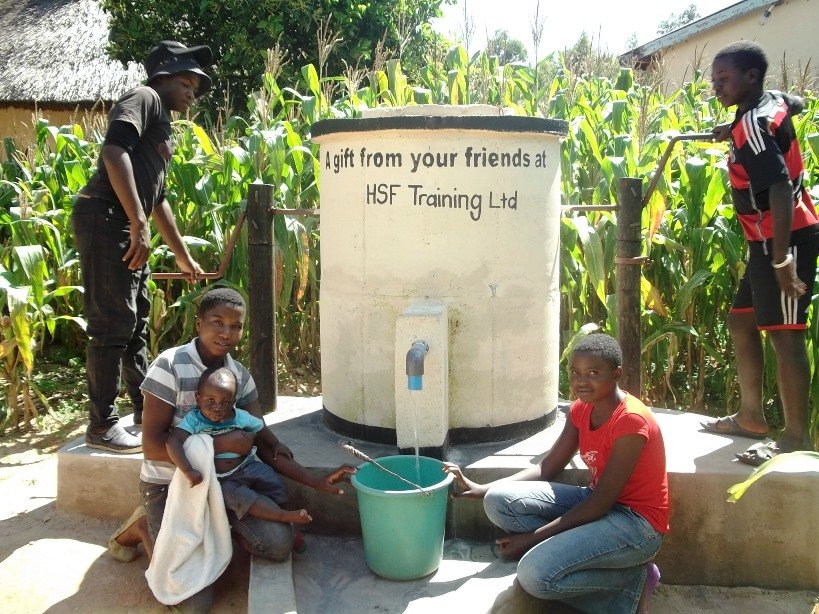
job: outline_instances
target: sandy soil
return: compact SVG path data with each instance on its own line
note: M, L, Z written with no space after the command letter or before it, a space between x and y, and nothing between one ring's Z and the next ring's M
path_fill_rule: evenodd
M131 563L120 563L108 555L105 543L118 526L117 522L61 512L55 510L57 479L56 444L31 435L0 439L0 573L0 612L7 614L29 614L43 612L92 614L122 610L142 613L165 612L166 608L155 600L147 586L143 575L149 563L144 555ZM247 612L248 557L237 556L217 586L218 599L214 607L219 613ZM76 437L83 431L75 428L67 436Z

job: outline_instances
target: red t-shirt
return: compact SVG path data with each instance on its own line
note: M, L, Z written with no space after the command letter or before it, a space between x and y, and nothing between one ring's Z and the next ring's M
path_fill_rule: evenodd
M639 399L627 394L608 420L597 429L592 430L590 421L593 404L586 404L577 399L569 409L569 418L579 432L579 449L581 457L591 472L591 487L594 488L605 468L611 453L614 441L623 435L636 434L645 437L646 441L634 470L616 501L630 508L648 520L657 531L665 534L669 529L669 501L664 444L661 431L652 413Z

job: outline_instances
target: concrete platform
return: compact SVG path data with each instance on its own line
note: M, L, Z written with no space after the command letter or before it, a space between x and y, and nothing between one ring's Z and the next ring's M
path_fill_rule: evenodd
M293 578L292 557L282 562L275 562L253 556L251 562L248 592L248 603L247 610L248 614L270 614L274 611L281 614L295 614L297 610L297 602Z
M700 415L657 408L656 413L665 437L672 502L672 529L658 556L664 582L672 584L735 586L816 590L819 586L819 523L815 522L819 490L818 474L772 474L756 485L736 504L726 503L728 487L745 479L753 469L734 460L734 454L743 450L753 441L699 432ZM126 518L139 501L136 485L141 455L122 456L91 452L79 440L66 445L58 455L58 509L100 517ZM321 398L282 397L277 412L266 417L282 441L289 445L302 465L321 475L343 463L360 463L337 446L339 436L325 427L321 420ZM465 467L470 478L483 482L502 477L540 460L560 432L564 418L562 413L552 428L523 440L451 447L448 459ZM342 497L333 497L291 483L292 503L306 507L314 517L310 530L316 534L342 536L360 533L355 493L350 486ZM453 499L449 505L448 538L489 542L497 535L483 514L480 502ZM568 483L583 483L587 473L578 456L560 478ZM354 441L354 445L373 458L396 453L394 447Z
M452 614L458 612L477 614L573 614L578 611L560 603L540 601L526 594L515 582L516 564L497 558L487 542L447 539L441 566L433 574L417 580L398 582L386 580L373 574L366 565L361 538L306 535L307 551L294 557L292 564L298 614L358 614L365 612L384 614ZM751 588L730 588L699 586L677 586L665 584L663 579L654 594L651 604L651 612L666 614L746 614L751 611L766 614L808 614L819 597L817 593L806 591L779 591ZM278 594L268 590L268 604L278 604ZM287 612L270 605L267 613Z

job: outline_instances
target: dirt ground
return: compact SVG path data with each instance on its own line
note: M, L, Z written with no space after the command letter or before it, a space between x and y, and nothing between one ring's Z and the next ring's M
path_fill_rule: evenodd
M99 613L125 610L143 613L167 611L151 595L144 578L147 560L144 556L129 564L120 563L107 555L105 543L117 526L116 522L60 512L55 510L57 475L56 451L61 442L80 435L83 427L75 423L55 436L45 438L34 435L7 436L0 439L0 611L5 614L58 613ZM817 593L774 591L750 588L684 587L661 585L658 590L655 611L664 613L717 612L739 613L743 612L808 614L814 610ZM248 557L237 555L226 573L217 583L215 611L229 613L247 612Z
M115 611L150 613L167 611L152 596L143 575L149 563L144 555L132 563L121 563L108 556L105 544L117 527L117 522L61 512L55 510L57 489L57 449L64 437L50 440L28 435L0 438L0 587L0 611L5 614L62 613L92 614ZM215 611L229 613L247 612L248 557L237 556L217 585ZM81 435L82 426L62 434L68 439Z

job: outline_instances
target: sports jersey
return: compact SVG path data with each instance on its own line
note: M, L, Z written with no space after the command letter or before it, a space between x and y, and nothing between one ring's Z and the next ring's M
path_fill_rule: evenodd
M581 457L591 472L590 486L594 488L607 465L615 439L625 435L637 434L645 438L646 442L632 473L617 499L617 503L627 506L645 518L657 531L664 533L669 531L669 499L663 436L652 413L639 399L627 394L623 401L617 406L608 420L597 429L591 429L591 415L594 405L576 400L570 408L568 417L579 432L579 449Z
M734 204L747 241L764 241L773 237L773 218L770 211L769 188L778 183L789 180L793 188L793 200L792 243L800 242L802 235L808 236L816 233L815 225L819 224L819 217L808 193L803 184L804 166L791 116L801 111L803 105L802 100L774 90L764 92L756 105L745 112L738 111L731 127L731 147L729 161L729 176Z

